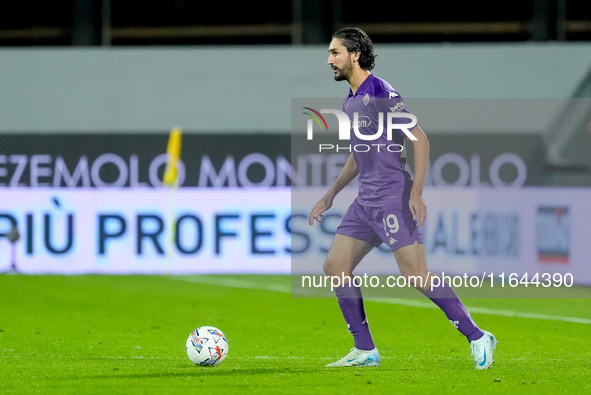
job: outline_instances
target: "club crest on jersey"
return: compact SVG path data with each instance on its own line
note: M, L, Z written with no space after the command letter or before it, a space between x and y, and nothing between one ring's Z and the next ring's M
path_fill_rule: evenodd
M363 102L366 107L370 101L370 98L368 93L367 92L363 99Z

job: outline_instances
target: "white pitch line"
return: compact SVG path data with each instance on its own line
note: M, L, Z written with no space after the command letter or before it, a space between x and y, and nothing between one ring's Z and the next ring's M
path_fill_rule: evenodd
M214 279L207 275L205 276L193 276L189 277L181 276L172 276L170 278L188 282L201 283L209 285L223 286L237 288L261 290L271 291L283 293L291 293L291 287L279 284L269 284L253 282L253 281L230 278L217 277Z
M290 294L292 291L291 287L279 284L269 284L240 279L217 277L214 279L208 276L193 276L189 277L183 276L173 276L169 278L183 281L211 285L248 289L263 290ZM591 325L591 319L576 317L560 316L504 310L500 310L480 307L471 307L467 306L468 310L472 313L500 316L521 318L547 320L585 324ZM390 304L417 307L421 308L438 309L438 307L431 302L408 299L380 299L372 298L365 301Z
M527 313L514 311L485 308L472 306L466 306L470 313L475 313L500 316L524 318L559 321L586 324L591 324L591 319L576 317L560 316L532 313ZM371 301L381 303L411 306L425 308L438 309L438 307L432 303L412 300L398 299L370 299Z

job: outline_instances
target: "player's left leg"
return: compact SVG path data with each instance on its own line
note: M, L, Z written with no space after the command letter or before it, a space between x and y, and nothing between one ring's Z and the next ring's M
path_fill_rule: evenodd
M427 267L424 244L416 243L395 250L394 255L402 275L409 279L420 279L414 286L437 305L445 314L449 320L467 339L470 343L476 369L486 369L493 363L493 353L497 342L494 336L488 332L481 330L474 322L466 308L453 289L447 282L442 281L440 286L431 288L432 280L436 275L430 272Z
M484 369L489 367L492 362L492 353L496 345L496 339L490 333L480 330L455 292L447 282L441 282L440 287L431 287L432 279L437 276L429 271L427 266L425 249L421 232L417 222L413 217L408 207L395 204L373 209L373 229L392 250L401 272L409 281L416 279L414 286L437 305L446 315L450 321L470 342L475 362L475 369Z
M414 286L418 290L434 302L442 310L453 325L466 337L468 341L476 340L482 337L483 333L474 322L467 310L453 289L446 281L440 287L431 287L432 279L437 276L427 269L425 249L423 244L416 242L414 244L403 247L394 251L394 255L400 269L402 275L408 279L420 278Z

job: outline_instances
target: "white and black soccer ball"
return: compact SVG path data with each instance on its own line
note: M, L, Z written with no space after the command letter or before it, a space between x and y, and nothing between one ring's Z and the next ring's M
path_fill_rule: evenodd
M186 350L189 358L195 365L204 366L217 366L225 360L228 352L228 342L222 331L212 326L202 326L191 332L186 342Z

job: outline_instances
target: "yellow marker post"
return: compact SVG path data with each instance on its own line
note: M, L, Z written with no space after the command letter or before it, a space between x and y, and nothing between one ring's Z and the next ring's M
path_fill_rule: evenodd
M182 132L180 128L176 127L171 130L169 137L168 144L167 148L168 160L166 168L163 179L163 184L169 186L173 186L176 181L177 183L177 172L178 162L180 158L181 151L182 137Z
M169 137L167 149L168 160L163 179L163 185L171 188L169 207L169 218L167 222L170 228L168 233L170 237L166 246L166 272L168 275L172 274L172 256L176 235L176 194L178 187L178 164L181 156L182 132L180 128L176 127L171 130Z

